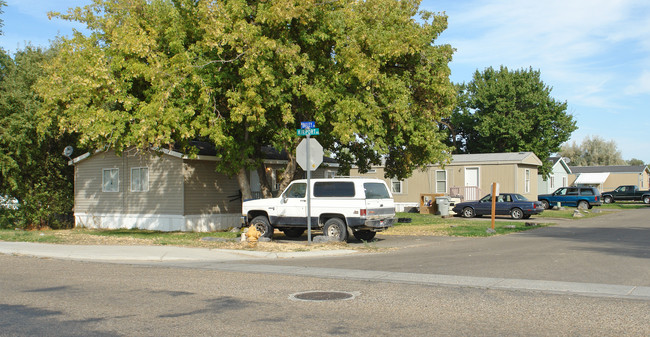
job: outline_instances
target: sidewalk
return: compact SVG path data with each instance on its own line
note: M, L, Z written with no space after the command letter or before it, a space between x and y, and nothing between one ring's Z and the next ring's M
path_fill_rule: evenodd
M150 246L72 245L47 244L20 242L0 242L0 254L21 255L40 257L46 257L89 261L144 261L161 262L184 261L199 261L222 262L246 260L325 256L331 256L344 255L356 253L356 250L330 250L303 252L270 252L220 249L192 248L169 246Z

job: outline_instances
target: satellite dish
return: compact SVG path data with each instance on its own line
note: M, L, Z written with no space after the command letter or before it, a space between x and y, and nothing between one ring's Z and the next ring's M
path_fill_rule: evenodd
M74 150L72 146L66 146L64 149L63 154L64 156L69 157L73 154L73 150Z

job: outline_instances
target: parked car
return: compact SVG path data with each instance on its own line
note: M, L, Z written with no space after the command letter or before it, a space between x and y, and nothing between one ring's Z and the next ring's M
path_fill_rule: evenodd
M526 219L536 214L542 213L544 209L541 202L537 201L530 201L521 194L511 193L500 193L497 197L495 204L495 215L509 215L514 219ZM452 210L466 218L471 218L475 216L487 215L491 215L492 203L491 193L476 201L456 203Z
M634 185L623 185L618 187L612 191L602 192L602 199L604 203L612 203L616 201L642 201L646 204L650 204L650 190L640 190L638 186Z
M372 240L376 233L391 227L395 220L395 208L393 198L384 180L361 178L337 178L335 179L311 179L310 197L311 203L311 222L312 228L322 230L324 235L331 237L338 241L347 241L349 232L359 240ZM271 237L275 228L282 230L287 237L300 237L308 227L306 208L307 180L302 179L292 182L278 198L263 199L244 201L242 205L242 225L247 226L253 225L265 237Z
M562 187L550 194L544 194L538 195L538 199L543 205L545 209L553 207L560 203L565 206L570 206L582 208L588 208L590 209L594 206L598 206L602 205L602 200L600 191L593 187L588 187L581 186L577 187Z

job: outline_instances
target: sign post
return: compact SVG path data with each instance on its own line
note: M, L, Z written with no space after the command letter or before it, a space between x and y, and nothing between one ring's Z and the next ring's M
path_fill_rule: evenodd
M312 122L301 122L301 129L297 129L297 136L306 136L305 140L301 141L296 150L296 159L298 163L303 169L307 171L307 187L306 191L307 195L307 215L308 237L308 244L311 244L312 233L311 232L311 182L311 171L317 168L322 163L323 151L322 146L315 140L310 139L310 135L319 135L319 129L315 127L315 122L311 121Z
M495 231L495 215L496 211L495 206L496 200L499 194L499 184L495 182L495 183L492 184L491 203L491 232L494 233Z

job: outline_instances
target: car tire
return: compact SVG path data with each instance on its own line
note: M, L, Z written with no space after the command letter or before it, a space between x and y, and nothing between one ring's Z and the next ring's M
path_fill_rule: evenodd
M337 218L331 218L325 222L325 224L323 228L323 232L325 236L332 238L336 241L347 241L347 227L341 219Z
M650 204L650 196L644 196L643 198L643 202L646 204Z
M550 205L548 201L546 200L541 200L542 206L544 210L545 208L545 210L550 208Z
M286 228L288 229L284 229L283 232L285 235L286 236L290 238L298 238L303 235L303 234L305 230L300 228Z
M375 236L376 234L377 233L369 230L359 230L361 231L357 231L353 232L354 237L358 240L361 241L371 241Z
M577 208L585 209L589 209L591 208L589 204L590 203L584 200L582 200L578 202Z
M274 229L273 228L270 224L266 216L256 216L250 223L250 225L255 227L261 234L261 237L271 238L273 234Z
M608 195L603 197L603 201L606 205L607 204L613 203L613 197Z
M518 220L523 218L524 216L524 211L519 208L512 208L510 212L512 218Z
M462 213L463 217L468 218L472 218L476 215L474 209L470 207L465 207L462 211Z

